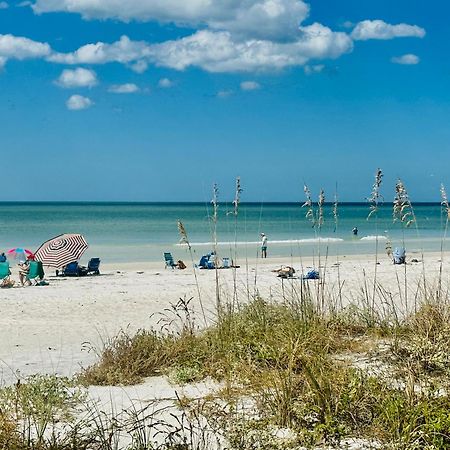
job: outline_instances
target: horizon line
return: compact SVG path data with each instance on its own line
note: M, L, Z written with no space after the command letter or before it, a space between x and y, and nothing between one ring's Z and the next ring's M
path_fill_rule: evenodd
M211 204L211 201L143 201L121 200L0 200L0 205L24 204L34 204L38 205L55 204L71 204L78 205L82 204L101 205L111 204L148 205L200 205ZM241 201L239 205L297 205L302 207L305 201ZM367 201L342 201L337 203L339 205L364 205L368 206L371 204ZM413 201L411 205L441 205L441 201ZM380 207L392 206L392 202L388 202L377 205ZM218 204L232 204L233 200L228 201L219 201ZM323 205L329 206L333 206L335 202L327 201ZM316 205L317 201L312 204Z

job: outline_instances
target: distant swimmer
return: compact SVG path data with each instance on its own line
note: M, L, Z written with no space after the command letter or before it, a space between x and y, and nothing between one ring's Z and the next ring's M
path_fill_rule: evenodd
M355 226L352 230L353 235L356 236L358 235L358 228L356 227Z

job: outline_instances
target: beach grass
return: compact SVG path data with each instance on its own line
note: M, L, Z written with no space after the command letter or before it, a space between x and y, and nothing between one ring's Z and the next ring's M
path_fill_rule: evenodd
M178 382L189 382L211 377L224 383L219 399L209 400L209 421L215 421L236 448L255 448L256 443L244 442L250 430L287 429L295 431L291 444L313 446L322 443L336 444L347 437L358 436L400 448L446 448L450 443L450 401L446 392L450 359L448 352L450 345L448 318L450 311L447 305L428 299L418 311L399 323L365 321L365 312L353 310L327 317L310 307L307 312L301 302L270 303L256 297L252 302L222 313L220 321L201 331L182 325L176 334L165 331L141 331L133 336L122 334L104 350L99 361L82 374L83 381L92 384L118 384L136 383L145 377L157 374L173 374ZM223 413L223 404L234 405L244 398L251 398L252 414ZM372 372L372 361L380 368ZM366 366L357 365L358 360L366 361ZM219 403L222 413L217 413Z
M226 442L229 449L276 449L317 448L321 445L340 445L345 439L359 437L387 448L412 449L430 448L445 449L450 445L450 400L448 396L450 363L449 307L437 297L427 299L417 311L398 323L376 325L363 319L364 312L349 311L330 316L293 300L275 303L256 298L248 304L224 310L219 321L202 330L196 329L188 299L182 299L164 314L158 330L141 331L133 335L121 333L104 348L97 363L87 369L74 380L52 376L35 376L13 386L0 389L0 449L119 449L135 450L154 449L207 449L210 441L206 436L212 430ZM220 382L217 392L200 399L179 398L178 407L184 411L176 416L178 425L165 424L163 419L153 420L149 429L148 421L154 412L130 411L107 415L89 405L86 399L86 386L90 384L135 384L155 374L165 374L178 383L187 383L210 377ZM118 446L125 433L130 440L126 447ZM80 409L89 411L88 419L79 417ZM162 428L167 433L161 441Z

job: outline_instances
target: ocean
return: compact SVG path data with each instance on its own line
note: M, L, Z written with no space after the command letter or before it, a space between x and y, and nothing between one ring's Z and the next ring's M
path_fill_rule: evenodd
M200 203L25 203L5 202L0 204L0 252L15 247L22 247L35 251L43 241L63 233L82 233L90 245L81 262L91 257L100 257L104 263L163 261L163 252L171 251L175 259L189 259L186 247L179 244L180 238L177 227L178 218L184 223L196 259L212 250L212 208L210 204ZM232 214L233 206L229 204L220 204L218 212L217 234L218 248L222 256L232 256L236 247L239 257L256 257L259 246L260 233L264 232L268 237L268 255L280 257L287 256L312 255L319 251L334 255L374 253L377 235L380 252L384 250L386 240L392 241L392 246L405 246L408 252L439 251L445 227L445 219L439 204L424 203L413 205L417 223L406 229L401 222L393 223L391 204L380 206L376 217L372 216L368 221L369 205L362 203L347 203L339 205L337 225L332 214L332 205L327 204L324 209L324 222L320 231L313 227L300 203L241 203L237 218ZM355 226L359 229L358 235L354 236L351 231Z

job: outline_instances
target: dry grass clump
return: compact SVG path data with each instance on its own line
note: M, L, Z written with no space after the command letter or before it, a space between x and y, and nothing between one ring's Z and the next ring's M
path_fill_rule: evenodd
M440 377L442 386L449 384L447 379L441 377L450 375L450 310L448 306L438 301L434 301L423 304L417 312L409 317L402 330L395 340L392 347L392 356L399 368L410 373L419 380L424 380L430 377Z
M73 433L70 425L75 422L76 407L80 405L85 399L85 391L69 379L53 376L35 375L28 378L23 383L19 382L12 386L0 388L0 449L14 450L81 449L88 448L87 443L81 443Z
M131 336L123 331L101 351L99 362L83 371L82 379L89 384L133 384L148 376L180 370L194 374L196 379L211 376L220 379L232 376L237 377L250 372L273 367L288 367L293 357L297 365L303 357L320 357L342 349L347 343L348 333L341 333L340 326L317 316L312 318L286 304L272 304L258 298L249 304L223 310L217 323L202 332L198 333L185 308L181 317L179 308L169 309L165 313L174 315L178 322L168 316L159 322L161 329L148 331L142 330ZM167 323L171 323L171 328L166 327ZM178 328L174 323L182 323Z
M354 313L327 318L295 302L275 304L256 297L250 304L223 310L218 323L201 332L195 329L194 322L178 314L181 324L172 332L139 332L135 337L121 336L113 346L106 349L100 362L86 371L85 380L104 384L116 380L127 383L155 373L176 373L179 379L186 382L208 376L227 381L219 399L208 399L202 407L202 413L223 432L231 449L241 450L259 448L276 449L339 443L346 437L364 437L398 449L447 448L450 444L450 400L441 383L430 383L428 375L436 373L444 374L450 366L448 321L449 311L443 304L428 303L402 324L384 328L372 323L368 325ZM388 336L393 343L388 360L390 369L382 374L372 374L336 359L333 355L364 349L365 343L376 348L378 335ZM237 406L244 397L250 401L251 408L244 411ZM288 438L279 439L279 430L287 430Z

